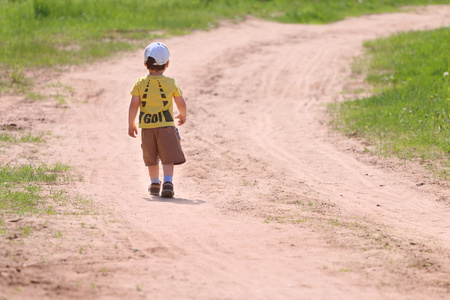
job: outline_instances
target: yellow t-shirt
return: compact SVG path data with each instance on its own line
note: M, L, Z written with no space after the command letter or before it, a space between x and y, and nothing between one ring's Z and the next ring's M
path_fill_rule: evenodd
M169 126L174 126L173 105L173 96L182 96L182 91L178 86L174 79L164 76L157 76L147 75L149 76L139 78L131 91L131 95L140 97L139 128L155 128Z

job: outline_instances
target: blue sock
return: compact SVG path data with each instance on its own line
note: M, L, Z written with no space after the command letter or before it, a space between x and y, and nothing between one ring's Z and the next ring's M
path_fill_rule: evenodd
M149 178L151 179L151 183L158 183L159 185L160 181L159 178Z
M167 175L165 175L164 178L164 182L172 182L173 178L173 176Z

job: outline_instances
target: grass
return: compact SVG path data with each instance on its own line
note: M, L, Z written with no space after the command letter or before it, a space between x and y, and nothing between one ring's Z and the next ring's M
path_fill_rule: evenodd
M432 166L443 177L450 178L449 160L450 156L450 78L449 74L450 70L448 54L448 42L450 38L450 28L443 28L439 30L403 33L386 38L364 43L367 50L367 81L375 87L376 95L365 99L342 103L338 109L336 123L337 127L347 134L363 137L376 146L376 153L386 156L393 155L406 159L418 159Z
M214 0L156 0L148 1L126 0L64 0L0 0L0 64L9 69L13 68L13 81L21 80L23 68L85 63L97 58L105 57L118 52L141 47L153 39L169 35L184 34L196 29L207 30L216 26L219 19L230 19L239 20L248 15L284 22L321 24L340 20L348 16L358 16L363 14L396 11L403 5L448 4L449 0L374 0L370 1L350 0Z
M41 212L50 213L54 213L51 205L47 205L46 199L52 196L47 193L45 186L55 184L62 181L66 181L68 177L62 174L70 170L69 166L61 163L57 163L53 165L42 164L37 166L29 165L14 166L14 167L8 165L0 168L0 200L0 211L23 215L27 213L37 213Z
M42 134L38 136L34 136L31 132L27 133L25 133L21 132L20 135L14 134L12 134L8 132L3 132L5 133L0 133L0 142L4 142L12 144L23 143L42 143L44 142L43 138L43 134Z
M23 73L23 66L19 66L15 65L14 64L12 72L10 74L11 83L14 84L20 84L24 82L25 78L24 74Z
M23 93L27 91L31 87L33 86L33 80L30 78L25 76L24 69L23 65L21 66L13 64L9 66L7 64L4 69L5 70L0 70L0 92L5 91L13 90L15 92ZM1 36L0 38L0 48L1 46ZM0 62L0 66L2 65Z
M27 99L29 99L35 101L41 101L45 99L45 96L39 93L31 92L27 94Z

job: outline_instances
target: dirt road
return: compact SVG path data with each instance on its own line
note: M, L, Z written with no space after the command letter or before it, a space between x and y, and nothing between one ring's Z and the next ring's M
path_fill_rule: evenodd
M78 193L90 196L104 213L89 220L91 231L74 226L77 220L68 221L63 247L43 263L29 264L22 269L25 278L41 278L17 290L12 286L6 286L4 298L38 297L42 299L387 299L443 299L450 296L450 211L449 190L416 165L372 156L364 152L364 144L341 136L330 129L325 104L344 100L343 90L351 91L362 85L359 79L351 77L350 67L354 57L362 53L363 41L403 31L437 28L450 25L450 5L403 13L364 16L324 26L279 24L253 19L237 24L225 24L214 30L163 40L171 51L171 64L165 75L176 78L186 97L189 112L186 125L179 128L188 162L175 170L175 200L149 196L146 191L149 179L141 159L140 141L127 137L127 112L130 98L129 91L137 77L145 74L142 50L88 66L78 67L51 80L73 88L72 100L51 126L53 135L61 138L45 151L52 159L67 162L83 175L84 180L75 184Z

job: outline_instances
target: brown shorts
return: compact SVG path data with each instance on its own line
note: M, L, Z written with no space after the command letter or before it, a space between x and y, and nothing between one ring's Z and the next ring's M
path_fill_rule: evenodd
M146 166L153 166L158 164L160 158L162 163L163 164L174 164L176 165L184 163L186 160L180 144L180 138L174 126L170 126L168 127L146 129L142 129L142 142L143 158Z

